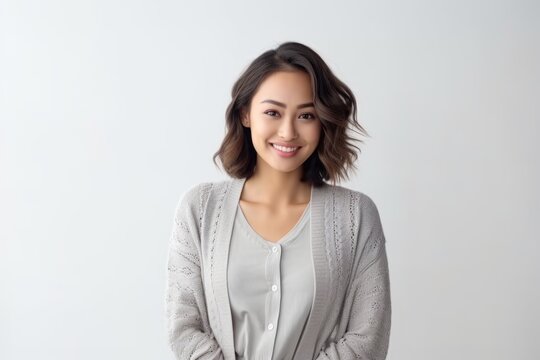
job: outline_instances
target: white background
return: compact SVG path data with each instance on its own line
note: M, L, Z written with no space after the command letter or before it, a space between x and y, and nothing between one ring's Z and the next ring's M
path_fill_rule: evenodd
M92 359L172 359L166 340L164 305L167 245L176 204L183 192L198 182L228 179L210 160L224 136L224 116L233 83L253 58L285 41L299 41L315 49L358 98L360 122L369 132L357 164L359 170L343 185L367 193L378 205L386 237L391 276L393 312L389 360L448 359L537 359L540 354L540 278L538 225L540 220L540 144L540 4L535 1L298 1L294 2L218 1L46 1L11 0L0 2L1 55L0 162L0 358L53 360Z

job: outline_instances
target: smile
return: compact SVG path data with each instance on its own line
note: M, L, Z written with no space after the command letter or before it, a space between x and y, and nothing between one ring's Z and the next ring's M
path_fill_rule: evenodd
M273 147L281 151L286 152L292 152L296 151L299 147L287 147L274 144L272 144Z
M300 147L286 147L278 145L272 144L271 144L273 148L280 157L287 158L293 157L298 153L298 149L302 148Z

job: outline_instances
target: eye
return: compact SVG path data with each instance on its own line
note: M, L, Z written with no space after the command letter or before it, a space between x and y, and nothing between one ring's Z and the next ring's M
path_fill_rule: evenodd
M264 113L270 116L275 117L273 116L277 115L277 112L272 110L267 110L269 111L265 111Z
M315 118L314 114L310 113L304 113L300 115L303 119L315 119ZM306 117L303 116L307 116L305 115L310 116L306 118Z
M314 114L312 113L302 113L301 115L300 113L300 118L307 120L314 119L316 118ZM264 114L274 117L279 116L279 113L276 111L272 110L268 110L264 112Z

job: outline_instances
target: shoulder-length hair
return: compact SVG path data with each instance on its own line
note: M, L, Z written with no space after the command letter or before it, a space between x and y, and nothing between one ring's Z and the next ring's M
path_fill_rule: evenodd
M213 163L218 166L216 160L218 156L224 170L233 178L248 178L253 175L257 158L257 154L252 142L250 129L243 126L241 120L242 116L249 108L253 97L262 82L271 74L278 71L292 71L297 70L305 72L310 76L313 93L313 101L317 116L321 123L321 136L316 150L303 164L303 173L301 181L311 183L317 187L323 185L324 181L331 181L334 185L342 179L348 179L348 169L356 170L355 161L358 156L355 150L362 151L352 142L356 141L363 143L361 139L354 138L348 133L348 129L370 137L366 130L358 123L356 114L357 108L356 100L350 88L337 78L318 54L307 46L296 42L286 42L274 49L264 52L251 63L234 84L231 93L232 99L226 110L226 134L219 149L213 156Z

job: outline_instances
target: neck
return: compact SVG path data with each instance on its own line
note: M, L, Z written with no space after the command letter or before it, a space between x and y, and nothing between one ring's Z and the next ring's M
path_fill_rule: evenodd
M295 171L288 173L276 171L273 169L256 169L254 175L246 180L242 194L242 200L259 203L274 207L282 207L301 204L306 204L310 201L311 195L311 184L300 181L302 168L300 168Z

